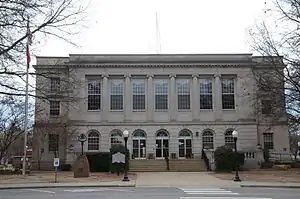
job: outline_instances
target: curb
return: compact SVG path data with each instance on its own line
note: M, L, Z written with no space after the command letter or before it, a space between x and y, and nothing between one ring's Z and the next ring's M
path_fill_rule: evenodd
M249 187L256 188L300 188L300 185L240 185L241 188L246 187L251 188Z
M110 184L104 185L99 185L93 184L89 185L89 184L84 185L80 184L76 185L77 184L72 185L68 184L64 185L65 184L50 184L46 185L37 185L19 186L13 186L13 185L8 187L5 186L1 187L0 185L0 190L11 189L29 189L46 188L67 188L84 187L136 187L136 185L134 184L114 184L108 185Z

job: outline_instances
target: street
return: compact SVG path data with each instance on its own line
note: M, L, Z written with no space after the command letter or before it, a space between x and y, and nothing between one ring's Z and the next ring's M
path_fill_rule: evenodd
M0 190L0 199L37 199L41 198L45 199L52 198L74 199L77 198L118 199L138 199L142 198L155 199L227 199L300 199L300 190L296 189L287 189L255 188L233 188L229 189L217 188L169 188L160 187L156 188L152 187L135 187L133 188L70 188L26 189L18 189Z

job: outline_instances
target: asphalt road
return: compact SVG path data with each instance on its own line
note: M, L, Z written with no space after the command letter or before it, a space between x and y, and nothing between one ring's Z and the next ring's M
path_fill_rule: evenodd
M85 199L83 198L96 199L139 199L143 198L148 199L300 199L300 190L296 189L286 189L254 188L234 188L230 189L214 188L186 188L182 189L178 188L169 188L137 187L135 188L72 188L26 189L22 189L0 190L0 199L66 199Z

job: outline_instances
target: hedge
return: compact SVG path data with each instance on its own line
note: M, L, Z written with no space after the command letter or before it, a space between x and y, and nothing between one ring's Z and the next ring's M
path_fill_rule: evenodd
M89 161L90 169L91 172L110 172L114 173L118 171L118 168L120 172L124 172L125 168L125 164L123 163L112 163L112 155L118 152L125 154L125 149L124 145L120 144L116 144L118 145L113 145L110 150L110 152L105 152L93 153L87 154L87 157ZM129 164L129 152L127 149L127 161Z
M240 152L235 153L232 149L226 146L221 146L223 147L218 147L215 152L215 161L216 171L223 172L230 172L234 170L235 170L236 165L238 164L239 167L243 165L244 165L244 153L240 153Z

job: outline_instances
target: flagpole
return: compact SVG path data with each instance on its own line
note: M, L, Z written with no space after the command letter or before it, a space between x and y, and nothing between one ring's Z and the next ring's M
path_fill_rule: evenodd
M27 139L28 121L28 90L29 72L29 58L30 57L26 56L27 58L26 75L26 86L25 103L25 116L24 133L24 147L23 162L22 175L25 176L26 174L26 165L27 147ZM27 39L28 39L29 34L28 29L29 31L29 20L28 18L27 25ZM26 51L27 52L29 52L29 41L27 40Z
M156 12L156 53L159 54L160 54L161 50L161 45L160 36L159 23L159 19L158 12Z

